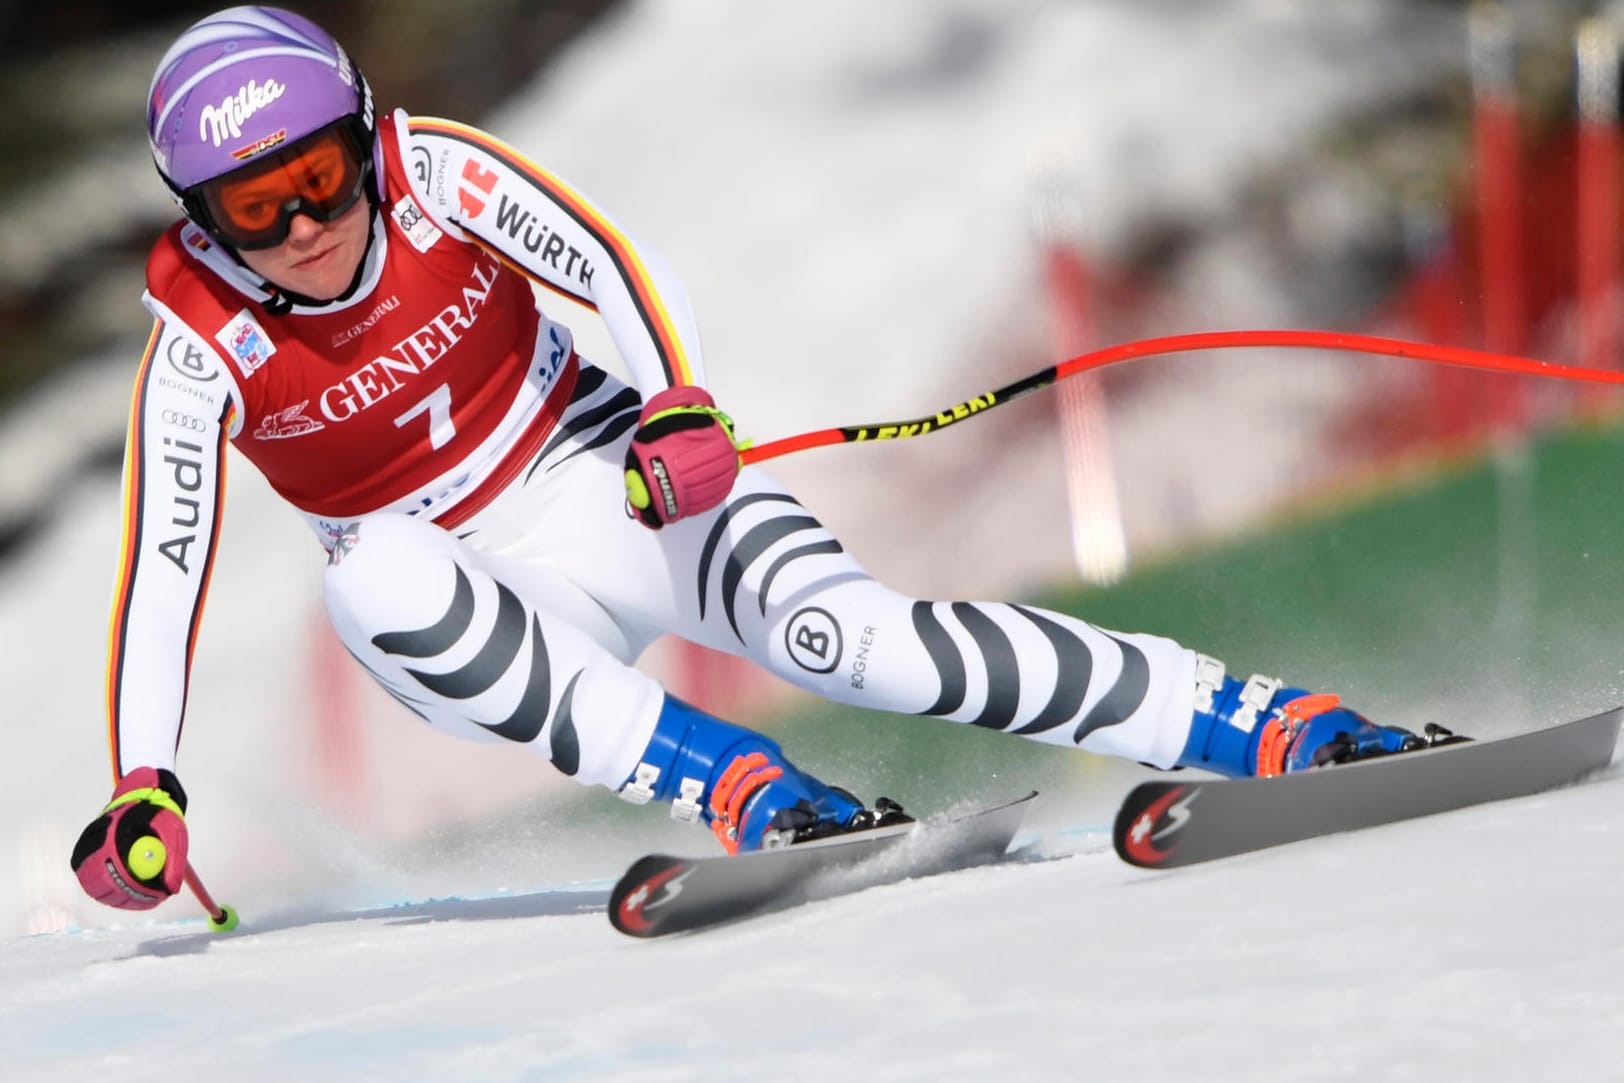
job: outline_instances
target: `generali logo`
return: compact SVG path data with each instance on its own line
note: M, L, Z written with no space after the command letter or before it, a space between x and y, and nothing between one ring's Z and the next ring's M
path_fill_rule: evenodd
M320 421L307 417L303 412L310 402L306 399L293 406L263 417L253 436L256 440L274 440L294 437L323 430L326 426Z
M234 94L225 98L218 107L212 104L205 106L201 113L199 130L201 138L210 139L217 149L229 138L242 139L242 126L259 110L279 99L285 93L286 87L273 79L267 79L263 85L252 79Z

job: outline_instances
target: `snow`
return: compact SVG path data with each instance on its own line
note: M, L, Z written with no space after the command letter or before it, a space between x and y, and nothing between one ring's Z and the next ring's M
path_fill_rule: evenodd
M1617 765L1599 780L1551 793L1162 874L1119 864L1101 833L1046 831L1025 840L1046 858L895 884L690 936L639 942L614 933L601 911L607 885L353 914L340 909L256 913L245 899L244 926L234 935L209 934L196 919L20 938L0 953L0 1040L12 1077L42 1083L115 1075L119 1079L569 1080L829 1079L1380 1080L1618 1078L1624 1059L1624 970L1622 777Z
M0 826L0 937L0 1040L8 1079L651 1079L736 1078L1437 1079L1624 1078L1624 819L1620 776L1542 796L1168 874L1140 873L1110 857L1100 826L1141 768L1071 756L1046 787L1034 845L1056 858L892 886L697 937L643 944L615 935L600 912L606 881L643 849L704 849L707 837L570 785L524 754L437 738L366 686L318 679L334 651L315 597L319 552L253 471L234 459L223 545L198 652L182 764L198 871L245 915L238 935L210 936L185 898L146 916L100 910L80 897L65 864L75 834L108 792L100 668L119 501L106 475L65 482L73 441L117 426L134 353L23 408L0 433L0 511L59 487L48 525L24 556L0 567L0 677L10 708L0 730L10 812ZM777 5L671 0L631 4L484 124L534 152L663 252L689 286L706 335L712 385L753 437L921 412L1023 374L1003 367L1040 342L1030 192L1060 174L1082 228L1103 253L1170 208L1221 228L1251 176L1296 154L1330 117L1385 101L1462 64L1457 6L1369 3L921 0ZM884 579L918 593L992 594L1066 573L1071 555L1051 433L1022 421L986 444L948 435L894 448L834 449L785 460L777 470ZM1346 368L1247 356L1182 368L1176 396L1114 403L1112 436L1132 538L1180 537L1268 506L1314 459L1314 421L1347 386ZM1257 241L1219 234L1179 314L1200 328L1294 323L1293 287L1256 258ZM971 794L945 793L924 776L904 798L917 813L1028 788L1006 773ZM1213 414L1270 403L1271 424L1239 441ZM614 361L582 314L560 311L597 361ZM334 733L342 734L349 773L333 782Z

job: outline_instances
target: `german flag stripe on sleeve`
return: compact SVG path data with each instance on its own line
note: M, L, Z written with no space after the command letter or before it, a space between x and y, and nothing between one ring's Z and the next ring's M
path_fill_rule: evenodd
M121 776L120 726L123 715L124 664L131 632L130 625L139 556L143 540L143 512L148 486L144 458L150 437L146 423L150 384L149 375L164 329L163 321L157 321L144 351L131 404L126 451L121 550L109 626L106 697L109 749L115 784ZM185 657L185 678L188 684L203 608L216 551L225 479L224 445L227 438L225 428L219 430L217 452L219 459L206 554L198 592L188 623ZM183 687L181 703L185 703L186 691Z
M131 405L125 459L125 500L122 519L121 557L115 587L108 639L107 696L108 739L115 785L121 776L119 760L119 721L121 713L121 691L124 649L128 633L129 600L133 586L135 561L141 543L139 510L143 504L145 479L138 454L145 442L144 419L149 371L160 341L163 325L161 321L155 323L142 359Z
M603 246L628 287L643 324L655 345L669 383L692 384L692 371L682 342L674 324L653 284L654 279L628 239L583 198L557 178L509 146L476 129L443 119L412 119L410 130L434 133L477 148L504 163L527 180ZM461 223L463 230L488 248L494 245ZM568 293L572 298L591 305L593 299Z

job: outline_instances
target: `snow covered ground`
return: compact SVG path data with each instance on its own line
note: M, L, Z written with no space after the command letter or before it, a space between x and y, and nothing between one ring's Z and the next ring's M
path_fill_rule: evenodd
M607 885L591 882L563 892L435 903L360 916L335 908L247 914L239 932L215 937L194 920L13 939L0 954L0 1038L10 1079L47 1083L87 1080L714 1080L1531 1080L1624 1078L1624 814L1624 777L1616 764L1605 777L1558 792L1162 874L1121 865L1099 833L1045 833L1032 843L1051 859L906 882L687 937L644 943L614 933L601 911Z

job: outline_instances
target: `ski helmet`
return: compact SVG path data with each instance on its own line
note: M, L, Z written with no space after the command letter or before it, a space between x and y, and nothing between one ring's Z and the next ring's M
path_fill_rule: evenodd
M348 209L363 192L374 199L376 127L370 90L357 67L333 37L306 18L276 7L240 6L218 12L188 27L160 60L149 91L146 115L155 165L185 214L219 241L233 247L266 247L281 240L271 232L248 244L221 227L204 194L208 183L240 170L250 171L318 132L337 131L353 146L357 175L344 200L293 207L327 221ZM285 238L290 209L281 214L281 236Z

